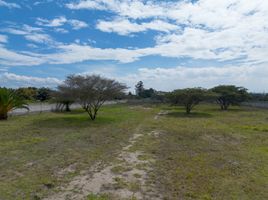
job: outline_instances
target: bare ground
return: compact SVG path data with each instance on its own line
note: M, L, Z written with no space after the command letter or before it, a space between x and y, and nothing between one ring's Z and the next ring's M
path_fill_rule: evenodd
M153 158L145 159L140 159L144 154L140 151L130 151L130 148L144 136L137 131L129 141L129 145L124 147L118 155L113 163L103 167L103 163L98 163L92 167L87 171L82 172L81 175L76 177L66 186L59 188L59 192L45 199L46 200L59 200L74 199L79 200L86 199L88 195L96 195L105 194L114 199L162 199L162 197L152 183L148 181L148 174L152 169L151 165L155 162ZM146 134L156 137L158 138L159 132L153 131ZM73 165L67 169L62 171L61 173L72 170Z

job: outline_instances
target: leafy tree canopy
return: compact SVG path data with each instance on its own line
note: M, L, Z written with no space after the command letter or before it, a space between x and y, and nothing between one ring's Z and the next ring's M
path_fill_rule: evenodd
M210 96L207 90L202 88L187 88L185 89L181 89L175 90L168 95L169 98L173 105L183 105L185 108L187 114L189 114L193 108L197 105L202 101L206 99Z
M242 102L247 100L249 97L249 95L246 88L242 87L238 87L233 85L221 85L213 88L210 90L213 92L217 95L217 102L220 106L222 110L228 110L229 106L232 105L238 105Z

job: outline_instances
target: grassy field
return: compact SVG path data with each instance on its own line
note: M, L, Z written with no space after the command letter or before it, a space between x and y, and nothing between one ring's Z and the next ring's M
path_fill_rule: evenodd
M80 111L76 111L69 114L53 113L46 113L23 116L12 117L7 121L0 121L0 200L31 199L38 199L43 197L59 185L69 181L73 176L77 175L80 171L89 167L99 161L104 162L110 162L115 154L124 146L137 127L144 119L153 114L142 110L136 111L124 106L106 106L99 112L99 117L96 121L92 122L87 114Z
M268 110L245 108L234 108L227 112L220 111L217 106L209 105L199 105L189 117L184 114L182 108L170 107L165 105L151 106L144 106L115 105L103 107L98 118L95 122L90 121L87 115L79 110L71 113L47 113L24 116L13 117L6 121L0 122L0 200L19 199L40 199L58 190L58 186L66 184L81 171L87 169L95 163L100 162L104 164L114 162L115 157L128 142L131 137L138 131L142 135L129 151L140 151L144 153L139 159L144 160L153 158L155 160L150 171L146 183L156 185L158 193L163 195L163 199L264 199L268 199ZM99 198L92 194L87 198L91 200ZM166 111L165 115L156 115L161 111ZM116 173L120 173L121 168L115 168ZM110 199L105 194L101 199Z

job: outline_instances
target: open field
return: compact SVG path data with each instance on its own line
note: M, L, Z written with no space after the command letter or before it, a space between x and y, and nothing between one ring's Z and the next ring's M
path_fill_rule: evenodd
M123 199L242 199L268 199L268 110L242 107L236 107L226 112L220 111L218 107L213 105L199 105L190 116L186 116L181 108L164 105L150 106L132 106L124 104L104 106L95 122L90 121L87 114L78 110L71 113L46 113L23 116L15 116L6 121L0 121L0 200L23 199L86 199L90 200Z

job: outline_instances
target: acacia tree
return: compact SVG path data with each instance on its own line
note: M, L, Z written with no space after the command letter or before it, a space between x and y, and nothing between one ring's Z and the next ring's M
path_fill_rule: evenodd
M168 96L171 101L173 105L183 105L187 114L190 114L192 109L202 101L206 99L209 96L207 90L206 90L202 88L187 88L185 89L181 89L175 90L168 95Z
M70 94L80 103L82 107L90 116L91 120L95 120L98 112L101 107L104 103L104 102L108 100L112 100L119 96L128 88L123 84L111 79L104 78L98 75L85 76L77 75L68 76L63 85L63 86L68 88Z
M249 96L249 95L246 88L242 87L237 87L233 85L222 85L212 88L211 91L214 92L217 96L217 102L220 106L222 111L223 110L228 110L229 106L232 105L238 105L242 102L246 100Z
M70 106L75 102L75 98L70 88L67 86L63 84L57 87L57 90L54 94L54 96L56 100L57 104L56 106L56 110L69 112L71 111Z

